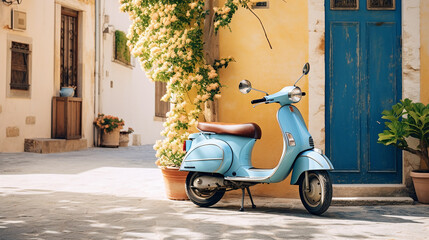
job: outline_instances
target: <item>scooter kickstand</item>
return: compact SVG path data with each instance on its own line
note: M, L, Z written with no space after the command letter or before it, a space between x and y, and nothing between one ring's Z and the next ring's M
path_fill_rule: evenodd
M251 195L249 187L244 187L246 188L242 188L242 194L241 209L240 207L239 211L244 211L244 205L245 189L246 189L250 198L252 204L252 208L256 208L256 206L253 201L252 195Z
M249 187L246 187L248 194L250 198L252 204L252 208L256 208L256 206L253 201L252 195L251 195ZM243 190L244 192L244 189Z
M243 187L242 190L242 195L241 208L240 207L239 211L244 211L244 203L245 191Z

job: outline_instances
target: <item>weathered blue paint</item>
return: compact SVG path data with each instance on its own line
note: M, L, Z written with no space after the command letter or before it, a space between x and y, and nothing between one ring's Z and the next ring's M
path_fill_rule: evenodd
M299 178L305 171L318 170L332 170L334 169L332 164L328 158L324 155L318 153L313 150L309 150L300 154L295 162L293 166L293 170L291 179L291 183L292 185L299 184L298 182Z
M402 161L400 151L377 143L378 135L384 127L384 122L381 118L381 111L389 108L401 98L401 1L396 1L396 10L367 10L367 1L363 0L359 1L359 10L330 10L330 0L325 0L326 22L325 46L326 54L326 152L336 169L331 174L334 183L402 183Z

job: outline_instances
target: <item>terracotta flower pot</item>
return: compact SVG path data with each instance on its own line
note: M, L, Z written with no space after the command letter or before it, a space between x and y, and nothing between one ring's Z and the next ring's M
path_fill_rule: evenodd
M185 188L185 183L188 172L183 172L178 170L180 169L176 168L170 168L160 167L161 170L163 175L166 192L167 198L173 200L186 200L188 199Z
M117 128L112 131L108 133L102 132L101 141L101 146L104 147L113 147L111 148L119 147L119 132L120 132L119 128Z
M410 173L413 180L414 185L418 200L421 203L429 204L429 172L427 169L426 171L422 170L415 170Z

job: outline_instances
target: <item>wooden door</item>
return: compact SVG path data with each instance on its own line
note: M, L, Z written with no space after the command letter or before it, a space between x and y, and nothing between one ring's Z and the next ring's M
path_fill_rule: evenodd
M381 112L385 109L391 108L401 97L401 0L325 0L326 24L326 131L326 152L332 161L335 169L332 175L334 183L402 183L402 163L401 152L392 147L387 147L377 143L378 135L384 127Z

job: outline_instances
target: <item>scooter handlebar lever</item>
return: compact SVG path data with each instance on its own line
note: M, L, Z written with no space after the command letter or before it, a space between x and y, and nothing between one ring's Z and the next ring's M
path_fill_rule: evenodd
M251 101L251 104L262 103L260 102L264 102L267 100L264 98L260 98L262 99L255 99Z

